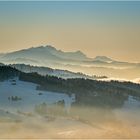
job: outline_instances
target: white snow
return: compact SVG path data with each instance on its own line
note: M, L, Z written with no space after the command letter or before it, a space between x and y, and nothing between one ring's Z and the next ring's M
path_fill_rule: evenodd
M12 85L12 82L9 80L2 82L0 82L0 108L6 109L9 110L9 109L15 111L20 110L27 111L32 111L36 105L38 105L42 103L45 103L50 105L59 101L65 100L64 101L65 105L65 109L67 110L71 107L71 103L74 102L74 95L71 97L66 94L53 92L45 91L36 90L36 86L38 85L28 82L18 81L20 80L16 79L16 85ZM8 97L12 97L10 96L17 96L22 98L22 100L14 101L8 99ZM39 95L39 93L42 93L42 95Z

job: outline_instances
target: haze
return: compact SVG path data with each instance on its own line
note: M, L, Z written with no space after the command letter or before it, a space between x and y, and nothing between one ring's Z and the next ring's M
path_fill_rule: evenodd
M88 2L46 2L48 1L40 2L8 2L1 1L0 4L0 53L5 52L9 52L22 49L28 48L34 46L45 45L50 44L59 49L66 51L71 51L80 50L87 54L86 55L90 57L94 57L97 55L104 55L119 60L140 62L140 54L139 56L140 48L140 38L139 40L140 32L140 1L130 2L120 2L122 1L114 2L96 2L92 1Z

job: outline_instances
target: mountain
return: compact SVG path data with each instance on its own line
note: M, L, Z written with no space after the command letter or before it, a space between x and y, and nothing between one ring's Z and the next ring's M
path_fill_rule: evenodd
M38 61L43 60L43 61L45 60L58 61L75 60L89 60L89 58L84 54L80 51L72 52L64 52L60 50L58 50L51 46L41 46L34 48L34 47L27 49L17 51L9 53L8 53L3 56L2 57L3 60L15 60L19 58L26 59L24 58L29 59L30 59Z
M114 60L106 56L97 56L94 58L90 58L86 56L83 52L79 51L69 52L65 52L61 50L59 50L49 45L45 46L34 47L17 51L4 54L3 53L0 57L0 62L6 64L23 64L41 67L47 67L55 69L61 69L71 71L76 73L79 72L89 75L108 76L106 77L122 78L131 79L139 78L140 76L139 72L140 68L140 63L121 62L121 61Z
M65 52L57 49L49 45L46 46L32 47L33 48L25 49L9 53L4 54L1 58L0 56L0 62L7 64L24 64L28 65L41 66L54 68L61 69L65 69L65 65L70 64L77 64L79 65L85 61L91 61L92 59L87 57L85 54L80 51L70 52Z
M67 65L71 65L88 66L94 66L113 67L121 67L136 66L136 64L135 63L121 62L114 60L106 56L96 56L95 58L91 58L87 57L84 53L80 51L70 52L65 52L57 49L49 45L45 46L33 47L31 48L25 49L9 53L3 54L0 55L0 62L2 62L6 64L23 64L21 63L27 64L39 66L43 66L55 68L61 68L65 67Z
M113 60L112 59L105 56L97 56L92 60L95 61L108 62L109 63L115 61Z

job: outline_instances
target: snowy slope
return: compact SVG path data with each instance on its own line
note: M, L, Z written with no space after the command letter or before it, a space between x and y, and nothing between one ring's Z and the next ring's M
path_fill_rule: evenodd
M59 101L60 101L64 100L65 104L65 109L69 109L71 105L71 104L74 100L74 95L73 97L69 97L67 94L57 93L46 91L42 91L36 90L36 86L38 85L32 83L20 81L17 78L16 81L16 85L12 85L12 84L11 80L3 81L5 82L0 82L0 108L3 109L15 111L21 110L19 111L33 111L35 106L41 104L41 103L45 103L49 105L50 105ZM8 97L12 97L10 96L17 96L21 98L22 98L22 100L14 101L8 99ZM40 92L43 95L39 95Z

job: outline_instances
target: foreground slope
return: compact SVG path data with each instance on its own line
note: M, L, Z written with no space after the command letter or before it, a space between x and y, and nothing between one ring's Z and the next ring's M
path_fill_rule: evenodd
M51 91L55 92L64 93L71 95L71 94L75 94L76 98L76 103L81 104L83 103L89 105L101 106L105 106L118 107L123 105L125 101L126 100L127 100L129 95L131 95L139 98L140 96L140 85L135 83L127 82L110 81L110 82L103 81L99 81L87 79L78 78L72 79L64 79L52 76L46 75L47 76L42 76L36 73L24 73L8 66L1 66L0 69L0 78L1 80L5 80L14 77L19 77L19 80L27 82L30 82L38 85L37 88L38 90Z
M139 130L140 132L140 121L139 117L140 113L139 109L140 103L140 85L128 82L121 82L115 81L105 82L79 78L75 79L64 79L52 76L42 76L36 73L24 73L16 69L9 66L0 66L0 134L1 132L0 139L11 138L15 139L40 138L64 138L62 139L73 138L78 139L85 138L108 138L140 138Z

